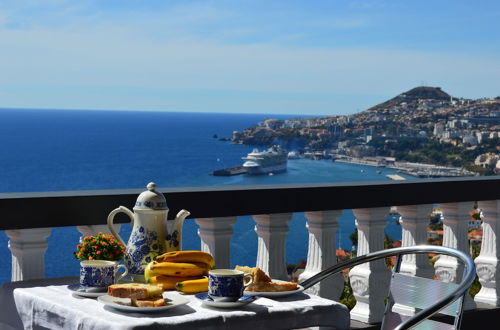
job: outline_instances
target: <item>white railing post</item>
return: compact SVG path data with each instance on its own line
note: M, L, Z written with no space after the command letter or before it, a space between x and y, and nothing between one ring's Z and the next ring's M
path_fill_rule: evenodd
M351 319L367 323L376 323L381 321L383 317L385 306L384 298L386 297L388 291L390 279L390 271L388 270L384 260L379 260L372 262L363 264L352 268L349 274L352 289L357 302L351 312ZM354 209L353 212L357 219L358 239L358 256L383 249L384 235L384 231L386 224L386 218L390 211L389 207L382 207L380 208Z
M82 234L82 237L89 236L94 236L101 232L105 234L111 234L107 225L88 225L84 226L78 226L76 227L78 231ZM114 226L116 230L116 232L119 232L121 228L121 224L114 224Z
M427 230L430 220L428 215L432 212L432 205L428 204L418 205L398 206L397 209L401 216L400 223L402 227L402 246L404 247L427 244ZM430 263L427 255L423 254L412 254L410 255L404 255L402 258L400 272L404 274L428 278L434 278L434 269Z
M499 248L499 242L498 238L500 229L499 221L500 211L500 200L493 200L491 201L481 201L477 204L482 211L483 217L483 236L480 254L475 260L478 276L482 287L474 299L477 302L483 303L496 306L500 306L500 289L497 283L500 283Z
M473 202L462 202L458 203L444 203L439 205L443 213L443 227L444 233L443 242L443 246L457 249L469 255L468 238L468 226L470 217L469 213L473 208ZM461 281L464 269L464 265L459 262L456 258L449 256L441 255L434 265L437 277L444 282L450 282L457 283ZM465 294L464 309L475 309L476 305L469 294Z
M306 226L309 232L309 237L307 263L304 271L299 277L299 282L306 280L322 270L334 265L337 263L336 256L336 234L338 227L337 220L342 214L342 210L326 211L306 212L305 215L308 220ZM337 274L322 281L308 290L308 292L333 300L338 300L343 290L344 280L342 274Z
M45 278L45 270L44 257L48 246L47 239L51 233L52 229L50 228L35 228L33 229L6 230L6 233L9 238L8 248L10 249L12 256L12 281L19 281L32 279Z
M222 217L218 218L200 218L195 220L199 227L198 234L201 240L201 250L211 254L214 258L216 263L215 267L220 269L221 267L225 269L230 268L230 241L233 235L233 226L236 222L236 217Z
M275 214L253 215L253 219L256 223L255 230L258 236L258 249L256 265L268 273L274 279L288 280L287 267L286 269L285 247L286 237L289 230L288 223L291 219L293 213L284 213L280 214Z

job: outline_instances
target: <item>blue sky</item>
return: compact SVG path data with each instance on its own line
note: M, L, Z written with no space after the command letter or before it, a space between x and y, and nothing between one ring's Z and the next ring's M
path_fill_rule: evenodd
M478 98L500 96L500 1L423 0L419 1L347 0L314 1L274 0L260 1L154 1L0 0L0 107L40 108L275 113L335 115L360 111L416 86L439 86L456 97Z

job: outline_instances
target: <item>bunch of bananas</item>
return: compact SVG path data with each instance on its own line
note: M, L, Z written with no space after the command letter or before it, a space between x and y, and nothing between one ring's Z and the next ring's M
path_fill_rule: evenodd
M207 275L209 270L213 268L215 264L214 259L210 254L200 251L175 251L165 253L156 257L155 260L149 263L145 269L145 277L147 282L162 287L163 290L172 290L176 289L185 293L194 293L208 291L208 279L203 276Z

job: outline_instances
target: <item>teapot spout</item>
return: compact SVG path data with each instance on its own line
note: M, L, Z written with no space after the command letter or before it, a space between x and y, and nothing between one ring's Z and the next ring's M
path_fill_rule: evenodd
M167 252L182 250L182 243L181 245L182 237L182 233L183 223L186 217L190 215L189 211L182 209L177 215L174 221L174 224L171 233L168 233L166 244Z
M182 223L186 217L188 217L190 214L190 212L184 209L181 209L176 216L175 223L175 225L176 227L178 222Z

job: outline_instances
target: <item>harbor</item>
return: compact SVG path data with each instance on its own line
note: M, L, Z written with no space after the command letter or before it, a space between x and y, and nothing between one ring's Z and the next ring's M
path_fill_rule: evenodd
M395 161L394 157L365 157L359 158L340 155L336 155L333 159L337 162L379 167L383 167L391 169L395 169L398 173L419 178L429 178L452 177L476 176L477 174L460 167L441 166L437 165L429 164L407 162Z

